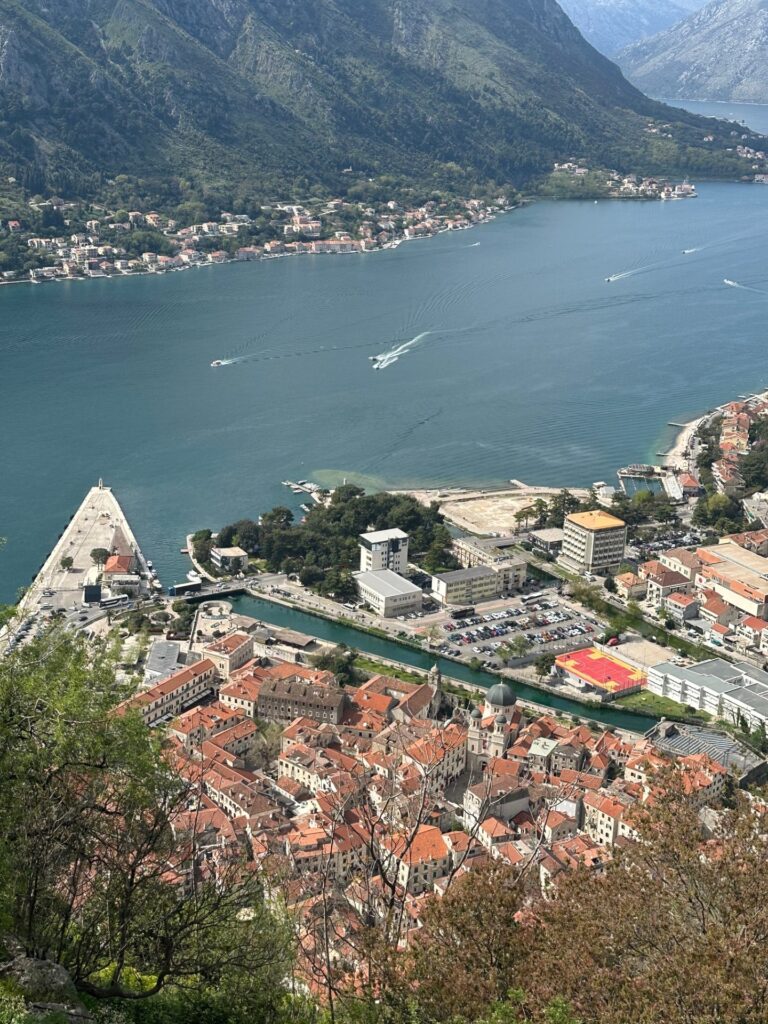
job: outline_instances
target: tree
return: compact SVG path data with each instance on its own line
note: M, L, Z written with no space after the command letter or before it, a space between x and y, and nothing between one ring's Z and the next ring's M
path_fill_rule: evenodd
M430 901L425 908L422 928L407 957L403 981L405 993L414 993L420 1010L428 1021L474 1020L507 996L509 990L524 981L521 966L525 958L524 941L526 932L516 923L516 915L524 903L525 893L521 874L500 861L490 860L458 880L443 898Z
M604 587L607 592L614 595L617 591L617 586L615 580L613 576L609 574L605 579L604 583Z
M526 530L531 517L534 512L534 506L526 506L525 508L521 509L515 513L514 518L517 524L518 533L522 525Z
M563 998L590 1024L624 1024L628 1021L663 1021L667 1024L759 1024L768 1018L768 951L764 939L767 919L768 881L764 869L764 843L755 838L766 834L766 808L738 795L733 809L723 811L710 842L703 838L696 803L687 798L678 773L672 770L656 778L654 803L637 807L632 822L641 840L617 850L598 882L590 871L582 870L562 878L555 899L537 905L536 926L526 929L531 955L525 966L526 992L537 1009L556 997Z
M509 649L513 657L518 658L524 657L532 648L532 643L522 634L517 634L509 640L506 645Z
M363 681L364 677L355 667L356 652L350 649L343 643L329 651L322 652L311 659L313 666L321 670L331 672L341 685L356 687Z
M60 568L64 571L68 571L73 567L74 561L71 556L63 556L60 560Z
M443 635L438 625L433 622L425 631L424 635L429 647L437 646Z
M284 506L277 506L262 516L261 525L262 529L266 531L277 529L286 529L294 522L294 514L290 509Z
M94 564L100 566L104 565L109 557L109 551L104 548L95 548L90 551L90 556Z
M211 549L213 545L212 536L212 531L209 529L204 529L195 532L192 536L192 553L196 561L201 564L204 564L210 560Z
M550 674L555 664L555 655L550 653L544 653L536 658L534 665L539 680Z
M289 959L285 933L265 908L258 878L248 870L235 845L211 870L192 830L182 820L198 802L204 779L183 779L163 757L156 739L137 714L114 715L111 708L125 693L117 682L110 652L69 634L58 634L54 642L45 637L0 663L0 702L5 710L0 726L0 817L0 911L2 922L33 956L53 960L67 968L79 990L97 998L144 1000L172 985L200 987L263 985L265 998L277 999Z

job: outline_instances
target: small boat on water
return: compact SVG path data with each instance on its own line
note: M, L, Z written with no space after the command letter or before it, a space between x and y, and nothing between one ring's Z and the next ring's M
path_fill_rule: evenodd
M187 573L187 579L191 582L195 583L203 581L199 573L192 570Z
M212 361L210 365L214 368L223 365L223 360L218 359L213 361Z

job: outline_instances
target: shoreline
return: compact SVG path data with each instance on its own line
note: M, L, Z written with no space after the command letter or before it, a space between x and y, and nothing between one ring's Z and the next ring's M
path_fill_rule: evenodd
M360 256L376 254L396 249L407 242L428 241L439 236L473 230L493 222L500 216L512 213L535 202L534 198L525 197L507 208L499 209L473 223L460 227L441 228L429 234L397 238L383 244L372 247L340 252L291 252L260 255L254 258L242 259L232 256L222 260L206 260L166 269L155 270L119 271L113 274L102 274L78 276L56 275L40 280L25 278L0 282L0 287L16 285L41 285L113 280L143 277L160 277L186 271L233 264L260 263L305 256ZM359 238L353 241L363 243Z
M690 472L692 454L690 454L691 443L701 426L723 411L724 407L735 401L752 401L756 400L768 401L768 389L749 394L745 399L738 397L721 404L701 415L682 424L669 449L664 452L662 466L673 468L680 473Z
M588 494L589 487L564 485L554 486L531 485L513 478L506 483L490 483L484 487L471 487L452 484L423 487L384 487L391 494L408 494L424 505L437 502L444 517L449 524L467 534L477 536L515 536L519 531L519 524L515 516L541 498L548 499L565 489L576 497L583 498ZM658 452L652 463L658 468L672 473L676 476L690 473L697 477L695 437L701 426L719 414L734 401L768 401L768 389L751 393L743 398L733 398L683 423L669 423L678 429L671 444L664 453ZM462 515L462 506L468 506L466 515Z

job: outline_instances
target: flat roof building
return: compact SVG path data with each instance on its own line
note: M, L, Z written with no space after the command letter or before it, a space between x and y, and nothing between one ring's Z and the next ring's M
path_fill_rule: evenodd
M696 588L713 590L730 606L749 615L764 618L768 617L768 558L741 546L732 539L724 539L717 546L699 549L697 555L702 563L696 575Z
M455 540L452 546L462 568L473 568L479 566L490 567L501 576L500 585L502 593L519 589L525 581L527 574L527 564L524 559L515 553L516 539L508 537L503 538L491 537L486 538L462 537Z
M409 535L400 529L390 529L361 534L359 539L360 549L360 572L367 572L388 569L396 573L403 573L407 571L408 559Z
M479 565L470 568L466 568L435 575L432 579L432 595L441 605L472 605L499 597L504 591L504 573L491 566Z
M211 561L214 566L221 571L228 572L234 572L241 571L248 566L248 555L242 548L238 547L223 548L219 547L212 547L211 552Z
M544 528L530 531L528 536L531 543L535 549L549 555L556 556L560 553L564 540L564 529L554 527L552 528Z
M680 667L668 661L651 667L648 672L648 687L650 691L694 708L706 711L715 717L736 723L744 719L751 730L768 722L768 673L743 662L731 663L715 658L690 666Z
M556 667L559 674L567 680L581 687L589 687L597 692L603 701L610 700L620 695L636 691L643 687L647 680L646 674L637 667L595 647L590 647L557 656Z
M355 579L360 599L368 605L381 617L392 617L422 610L423 596L421 589L392 570L384 568L378 570L362 571L355 574Z
M624 521L606 512L597 510L571 514L565 518L563 545L558 561L565 567L581 574L586 572L601 575L617 572L623 562L626 543L627 528Z
M157 639L152 642L147 655L144 672L144 683L155 683L175 672L179 666L179 661L181 646L178 642L161 639Z

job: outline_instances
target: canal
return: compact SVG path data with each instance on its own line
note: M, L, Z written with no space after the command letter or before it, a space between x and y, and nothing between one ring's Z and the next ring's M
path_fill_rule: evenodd
M333 643L346 645L374 657L387 658L421 670L429 670L436 661L444 675L486 689L498 681L498 677L485 671L475 671L465 664L433 656L424 651L409 648L343 624L332 622L296 609L260 599L243 596L230 599L234 612L252 617L275 626L295 630ZM585 719L637 732L644 732L652 726L656 720L649 717L619 710L608 705L586 705L515 680L507 680L520 698Z

